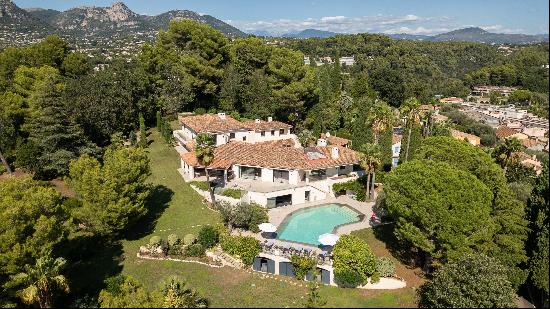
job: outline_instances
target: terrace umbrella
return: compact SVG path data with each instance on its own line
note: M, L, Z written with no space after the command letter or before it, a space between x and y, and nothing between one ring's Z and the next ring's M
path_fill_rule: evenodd
M259 225L258 224L258 228L263 232L272 233L277 231L277 227L270 223L263 223Z
M338 240L339 238L339 236L334 234L328 233L318 236L318 242L325 246L334 246Z

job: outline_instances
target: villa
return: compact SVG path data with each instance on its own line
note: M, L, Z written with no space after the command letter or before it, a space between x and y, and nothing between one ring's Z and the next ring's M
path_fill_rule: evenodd
M326 145L326 140L319 139L316 147L302 147L294 134L291 133L291 126L271 119L264 121L257 119L253 121L239 121L222 113L216 115L206 114L179 118L183 129L175 131L174 135L178 141L181 160L181 173L187 181L203 180L207 170L219 187L240 189L244 192L240 201L249 203L253 202L268 208L323 200L336 196L331 187L334 183L352 180L364 174L359 167L359 154L346 147L349 141L343 144L345 139L339 139L337 144ZM195 137L202 132L215 136L216 146L214 153L214 160L207 166L202 166L198 161L193 150Z

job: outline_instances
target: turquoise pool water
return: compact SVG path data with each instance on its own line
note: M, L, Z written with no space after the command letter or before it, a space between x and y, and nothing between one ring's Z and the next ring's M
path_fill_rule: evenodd
M290 214L283 222L280 226L277 232L277 239L285 240L315 245L319 245L318 239L319 235L326 233L332 233L336 226L360 221L357 212L343 205L335 204L328 204L320 206L298 210Z

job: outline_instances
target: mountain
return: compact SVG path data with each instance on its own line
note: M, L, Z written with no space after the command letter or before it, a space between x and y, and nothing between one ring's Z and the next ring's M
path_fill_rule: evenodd
M312 38L326 38L338 35L338 33L333 32L314 29L305 29L305 30L295 33L294 32L288 33L283 35L283 37L287 37L303 39Z
M484 43L491 44L526 44L544 42L548 41L548 34L537 35L515 34L492 33L477 27L469 27L448 32L432 36L403 34L390 34L389 36L395 39L420 40L437 42L450 41L463 41Z
M430 40L435 42L444 41L465 41L495 44L526 44L544 41L548 41L548 35L537 35L515 34L492 33L476 27L469 28L460 29L445 33L433 36Z
M240 30L224 22L209 15L200 15L195 12L187 10L174 10L155 16L148 16L147 19L154 27L159 28L166 28L170 20L191 19L203 23L205 23L222 32L230 37L243 37L247 35Z
M418 35L402 33L398 33L400 34L387 34L387 36L397 40L426 40L430 39L430 36L424 35Z
M49 27L47 24L36 18L28 12L20 8L16 5L10 0L0 0L0 29L5 30L11 30L16 31L21 29L27 31L46 31Z
M37 8L21 9L10 0L0 0L0 48L15 45L23 45L35 42L49 34L56 34L86 50L90 46L116 47L127 52L133 47L154 40L158 31L162 28L166 29L170 21L174 19L188 19L207 24L220 31L230 38L247 36L242 31L210 15L202 15L186 10L174 10L155 16L148 16L135 13L122 2L117 2L108 7L86 6L72 8L62 12L49 9Z
M29 14L35 18L47 23L50 24L55 17L62 12L55 10L51 9L35 8L28 8L24 10L29 13Z

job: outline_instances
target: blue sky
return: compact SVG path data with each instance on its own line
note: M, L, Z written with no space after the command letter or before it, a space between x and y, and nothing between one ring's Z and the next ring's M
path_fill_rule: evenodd
M246 0L223 1L219 0L125 0L126 5L135 12L142 14L155 15L173 9L187 9L219 18L247 32L262 30L277 33L283 33L311 28L346 33L368 32L391 33L434 34L470 26L478 26L492 32L537 34L549 32L549 0L439 0L329 0L280 0L276 1ZM19 7L42 7L63 10L77 6L110 6L114 1L109 0L14 0Z

